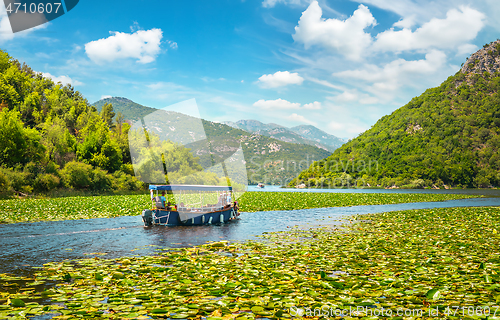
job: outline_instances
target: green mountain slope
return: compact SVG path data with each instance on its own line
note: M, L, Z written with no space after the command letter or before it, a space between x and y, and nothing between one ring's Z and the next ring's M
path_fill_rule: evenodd
M428 90L391 114L383 117L370 129L338 149L328 158L313 164L309 169L301 173L290 185L297 185L303 183L315 186L363 185L391 187L420 187L424 186L485 187L500 185L500 73L500 41L495 41L485 46L468 59L461 70L437 87Z
M104 105L104 104L108 103L113 105L114 112L117 113L119 112L123 114L124 118L128 120L134 120L142 118L147 115L157 110L153 108L144 106L122 97L113 97L109 98L102 99L92 104L97 110L99 113Z
M230 152L235 152L241 143L246 163L248 183L253 184L261 183L280 185L286 185L302 171L308 167L312 162L326 158L332 152L307 144L299 144L282 141L267 136L249 132L225 124L202 120L203 128L209 143L188 144L192 139L192 135L200 134L196 132L188 133L184 130L178 130L178 128L187 126L195 122L191 116L171 111L165 111L167 116L157 118L150 130L164 139L169 139L184 144L192 150L192 154L199 158L203 167L209 167L209 163L214 161L213 156L209 149L210 145L222 145L226 148L231 147L226 151L218 154L230 157ZM146 107L127 99L114 97L101 100L93 104L99 111L106 102L112 104L115 113L121 112L127 120L142 118L158 110L158 109ZM261 122L250 120L247 125L258 128ZM201 135L195 138L202 139ZM274 127L278 125L270 124Z

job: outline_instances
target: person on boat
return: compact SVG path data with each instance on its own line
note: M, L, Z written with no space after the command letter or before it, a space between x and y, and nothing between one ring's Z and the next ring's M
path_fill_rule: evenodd
M216 205L218 207L223 207L223 194L222 194L218 197L218 201Z
M235 215L239 216L240 214L238 210L239 210L238 203L237 201L234 201L234 208L237 212L237 214Z
M178 211L177 204L174 204L174 211Z
M229 192L227 195L227 202L225 202L229 205L231 205L232 201L231 202L232 198L231 200L231 195Z
M163 207L165 207L166 198L165 195L165 191L162 191L162 194L160 198L161 202Z
M168 202L166 208L166 210L170 211L172 208L171 204L172 203Z

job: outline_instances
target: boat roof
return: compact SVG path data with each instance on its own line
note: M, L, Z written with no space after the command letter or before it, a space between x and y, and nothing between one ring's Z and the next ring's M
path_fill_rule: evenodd
M220 186L200 185L149 185L149 189L151 190L174 191L231 191L233 187L229 186Z

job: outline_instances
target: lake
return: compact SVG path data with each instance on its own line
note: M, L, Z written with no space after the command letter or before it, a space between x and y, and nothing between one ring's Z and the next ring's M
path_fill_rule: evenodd
M217 225L190 227L162 227L144 228L140 215L115 218L12 224L0 225L0 273L29 274L32 266L41 266L44 262L93 257L98 253L104 258L113 258L122 256L154 254L157 249L199 245L209 241L229 240L234 241L253 239L264 232L280 231L295 226L308 228L323 225L339 225L343 223L342 219L351 215L400 210L468 206L500 206L500 190L396 190L374 189L303 189L298 192L335 192L380 193L384 192L413 193L462 193L487 196L487 198L456 200L436 202L325 208L287 211L274 211L243 213L240 219L223 225ZM267 186L257 191L298 191L295 189L285 189Z

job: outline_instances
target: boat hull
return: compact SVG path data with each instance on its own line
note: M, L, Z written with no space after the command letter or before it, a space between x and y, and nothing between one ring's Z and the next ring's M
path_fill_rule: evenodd
M196 212L183 212L163 210L161 209L152 210L152 218L149 223L143 218L145 225L186 226L213 224L225 223L235 218L239 215L238 210L231 207L229 208L218 211L204 213Z

